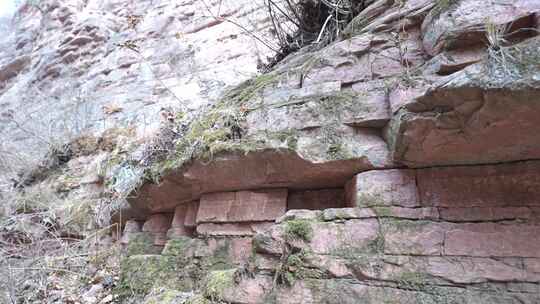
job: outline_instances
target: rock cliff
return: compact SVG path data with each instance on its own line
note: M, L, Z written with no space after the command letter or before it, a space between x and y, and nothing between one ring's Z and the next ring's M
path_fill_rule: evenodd
M48 1L23 4L12 21L13 32L4 38L0 62L0 131L3 135L0 163L6 185L0 197L5 200L2 231L3 263L7 275L5 300L24 298L37 303L290 303L540 303L540 139L535 121L540 114L540 2L532 0L494 1L456 0L349 1L359 7L328 45L312 43L290 54L262 73L256 71L279 49L275 22L292 22L267 14L268 3L260 1ZM344 15L336 2L312 1ZM82 284L66 284L70 278L84 279ZM39 258L28 259L28 252L39 252ZM48 247L42 244L55 237L57 241ZM72 256L94 257L74 261ZM15 280L26 282L19 289Z

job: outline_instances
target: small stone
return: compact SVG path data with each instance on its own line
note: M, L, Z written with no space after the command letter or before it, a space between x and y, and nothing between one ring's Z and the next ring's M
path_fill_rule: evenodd
M100 304L102 304L111 303L114 299L113 295L108 295L100 301Z

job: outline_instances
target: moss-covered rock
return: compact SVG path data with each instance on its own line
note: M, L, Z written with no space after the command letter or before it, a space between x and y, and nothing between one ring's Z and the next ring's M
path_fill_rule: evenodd
M236 269L230 269L226 270L222 270L209 272L206 278L204 286L203 293L206 297L213 301L219 300L223 300L223 295L226 290L233 287L234 283L234 278Z
M195 288L195 282L190 278L182 275L185 264L182 260L170 256L154 255L134 255L123 260L121 264L121 281L117 291L120 295L125 294L147 294L155 287L165 287L177 290L189 291Z
M126 252L128 256L140 255L149 254L158 254L161 252L162 248L158 246L154 246L154 240L153 236L149 233L144 232L140 232L135 234L130 240L127 246Z
M194 246L193 246L195 242L191 238L187 237L179 237L181 238L177 238L169 240L168 240L162 252L163 255L170 256L188 256L188 250L193 249Z

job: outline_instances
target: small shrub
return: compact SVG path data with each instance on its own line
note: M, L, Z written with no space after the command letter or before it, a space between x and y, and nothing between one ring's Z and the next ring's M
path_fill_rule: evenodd
M305 220L290 220L285 223L285 238L292 239L299 239L307 241L311 240L313 234L313 230L309 221Z

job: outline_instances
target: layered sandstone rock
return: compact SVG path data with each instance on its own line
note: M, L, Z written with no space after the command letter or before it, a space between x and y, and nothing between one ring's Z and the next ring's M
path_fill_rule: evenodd
M93 100L90 119L125 126L170 105L176 109L162 109L159 137L140 145L146 126L139 125L112 144L96 144L109 159L103 162L104 172L83 179L111 197L127 198L130 206L120 205L126 256L122 264L122 286L133 283L131 293L152 294L163 287L177 292L194 290L205 300L239 303L540 303L540 144L537 126L540 70L539 5L537 1L480 2L471 0L449 1L372 1L349 25L340 40L318 50L306 48L285 58L268 73L252 79L222 94L226 85L237 84L254 71L257 57L246 34L222 18L212 18L201 12L216 8L217 2L206 8L192 1L148 5L146 0L129 5L119 1L49 2L42 13L26 6L18 15L19 29L11 55L0 58L2 120L19 119L10 99L19 94L23 101L33 96L21 89L32 83L65 101L65 79L74 74L86 99ZM260 27L256 32L265 35L268 21L257 14L261 8L241 1L224 5L221 17L253 16ZM66 104L58 103L49 110L56 118ZM40 25L47 35L31 34ZM155 129L159 124L155 114L149 123ZM34 102L29 110L40 109L41 101ZM93 152L77 152L74 159ZM97 56L105 56L102 63L92 60ZM38 26L36 16L45 13Z

